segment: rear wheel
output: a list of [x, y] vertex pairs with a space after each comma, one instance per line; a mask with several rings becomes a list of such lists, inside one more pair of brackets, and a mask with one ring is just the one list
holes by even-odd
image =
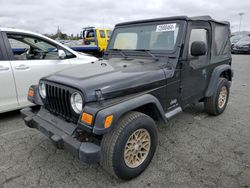
[[218, 115], [224, 112], [225, 108], [226, 108], [229, 96], [230, 89], [228, 80], [225, 78], [219, 78], [216, 89], [215, 94], [214, 92], [213, 96], [205, 98], [204, 104], [205, 110], [208, 113], [212, 115]]
[[104, 135], [102, 140], [101, 147], [102, 154], [101, 163], [104, 169], [116, 177], [127, 180], [135, 177], [142, 173], [146, 169], [154, 155], [156, 149], [157, 143], [157, 131], [155, 123], [152, 118], [146, 115], [139, 112], [131, 112], [122, 117], [121, 119], [114, 129], [108, 134]]

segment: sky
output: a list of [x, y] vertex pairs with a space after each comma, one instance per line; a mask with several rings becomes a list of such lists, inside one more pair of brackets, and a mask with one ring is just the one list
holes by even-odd
[[131, 1], [127, 0], [69, 0], [0, 0], [0, 27], [12, 27], [30, 30], [45, 34], [51, 34], [56, 32], [59, 25], [61, 31], [68, 34], [72, 34], [80, 33], [82, 28], [87, 26], [104, 27], [113, 28], [115, 24], [120, 22], [144, 19], [161, 17], [178, 16], [182, 15], [191, 16], [210, 15], [213, 19], [230, 21], [232, 32], [239, 30], [239, 26], [240, 18], [239, 13], [243, 12], [241, 30], [245, 30], [250, 31], [250, 0], [190, 0], [135, 0]]

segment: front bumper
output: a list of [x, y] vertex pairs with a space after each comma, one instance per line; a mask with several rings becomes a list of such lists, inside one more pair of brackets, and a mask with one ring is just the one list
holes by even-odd
[[96, 144], [89, 142], [81, 142], [72, 136], [76, 129], [76, 125], [68, 123], [53, 115], [48, 112], [44, 109], [41, 109], [38, 113], [34, 113], [31, 108], [26, 108], [21, 110], [22, 116], [26, 125], [31, 128], [35, 128], [41, 132], [49, 138], [58, 149], [66, 149], [76, 157], [82, 162], [91, 164], [100, 162], [100, 146]]
[[230, 50], [234, 53], [250, 53], [250, 48], [248, 47], [232, 47], [232, 50]]

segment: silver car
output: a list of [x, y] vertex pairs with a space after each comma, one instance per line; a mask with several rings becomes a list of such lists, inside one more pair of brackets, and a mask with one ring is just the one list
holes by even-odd
[[250, 37], [248, 36], [241, 38], [239, 41], [232, 46], [232, 53], [250, 53]]

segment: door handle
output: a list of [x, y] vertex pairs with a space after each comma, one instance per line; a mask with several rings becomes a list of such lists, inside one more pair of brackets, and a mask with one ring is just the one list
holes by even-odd
[[29, 69], [29, 66], [22, 64], [20, 65], [15, 67], [15, 69], [20, 70], [24, 70]]
[[0, 71], [10, 70], [9, 69], [9, 67], [0, 66]]

